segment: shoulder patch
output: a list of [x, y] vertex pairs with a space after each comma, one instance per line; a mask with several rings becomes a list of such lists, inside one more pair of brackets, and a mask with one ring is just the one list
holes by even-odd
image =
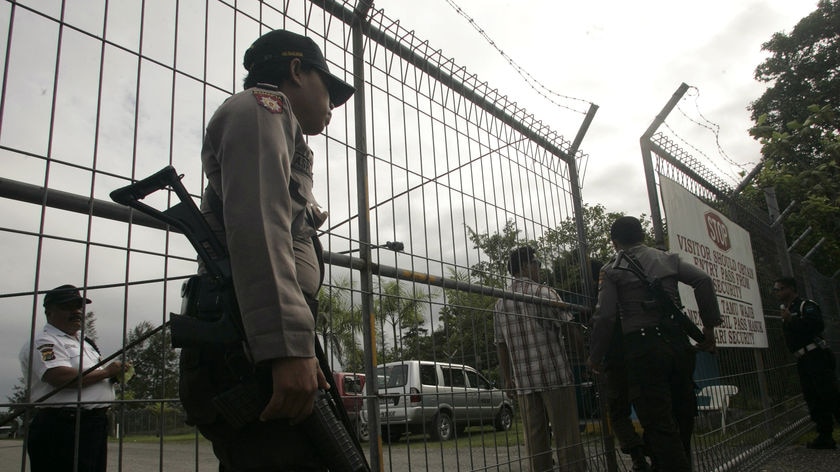
[[263, 91], [253, 91], [252, 93], [258, 104], [273, 114], [279, 114], [283, 112], [284, 104], [284, 98], [280, 95]]
[[311, 176], [312, 174], [312, 160], [306, 153], [296, 150], [293, 157], [291, 164], [292, 168], [299, 171]]
[[40, 351], [45, 348], [51, 348], [55, 345], [51, 343], [46, 343], [48, 344], [43, 344], [38, 346], [36, 349]]
[[47, 347], [39, 348], [40, 353], [41, 351], [42, 361], [46, 362], [53, 360], [56, 358], [52, 347], [50, 344], [50, 347]]

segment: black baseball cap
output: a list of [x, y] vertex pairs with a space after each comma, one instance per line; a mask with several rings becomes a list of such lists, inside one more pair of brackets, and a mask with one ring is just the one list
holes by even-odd
[[308, 37], [284, 30], [274, 30], [259, 37], [245, 52], [243, 62], [244, 67], [250, 72], [254, 66], [270, 61], [287, 60], [298, 58], [303, 62], [321, 71], [326, 79], [331, 102], [337, 107], [345, 103], [355, 92], [355, 88], [330, 72], [323, 53], [314, 40]]
[[52, 305], [81, 300], [86, 304], [93, 303], [89, 299], [82, 297], [78, 288], [72, 285], [67, 284], [55, 288], [47, 292], [44, 298], [43, 305], [45, 307]]

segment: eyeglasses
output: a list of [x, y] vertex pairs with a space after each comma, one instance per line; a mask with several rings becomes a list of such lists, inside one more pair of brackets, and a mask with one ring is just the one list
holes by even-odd
[[783, 287], [774, 287], [770, 290], [775, 293], [775, 292], [779, 292], [783, 290], [785, 288]]

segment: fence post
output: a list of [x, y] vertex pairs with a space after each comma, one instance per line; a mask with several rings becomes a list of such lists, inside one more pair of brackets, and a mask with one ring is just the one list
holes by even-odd
[[[783, 224], [780, 222], [770, 228], [774, 233], [780, 264], [781, 275], [787, 277], [793, 276], [793, 271], [789, 253], [788, 253]], [[775, 188], [769, 187], [764, 189], [765, 199], [768, 209], [770, 221], [776, 221], [779, 217], [781, 213], [779, 209], [778, 202], [776, 197]]]
[[366, 383], [368, 427], [370, 436], [369, 443], [369, 459], [372, 471], [382, 471], [382, 453], [379, 422], [379, 411], [376, 376], [376, 362], [375, 316], [373, 312], [373, 288], [371, 258], [370, 215], [368, 169], [366, 106], [365, 95], [365, 65], [364, 56], [365, 52], [363, 26], [372, 3], [365, 1], [359, 1], [356, 7], [351, 27], [353, 54], [353, 73], [355, 92], [354, 96], [355, 134], [359, 244], [359, 256], [364, 266], [360, 270], [361, 306], [364, 325], [363, 329], [365, 373], [368, 379]]
[[652, 222], [656, 247], [660, 249], [666, 249], [666, 244], [664, 234], [663, 220], [659, 203], [659, 193], [656, 184], [654, 169], [650, 145], [650, 139], [658, 128], [689, 88], [687, 84], [681, 83], [673, 95], [640, 138], [640, 143], [641, 147], [651, 213]]

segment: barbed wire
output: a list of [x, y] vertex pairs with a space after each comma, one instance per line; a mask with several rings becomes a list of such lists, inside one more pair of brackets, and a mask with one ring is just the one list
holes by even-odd
[[737, 162], [726, 152], [721, 143], [720, 129], [720, 125], [708, 119], [701, 111], [699, 103], [700, 91], [698, 87], [690, 85], [686, 97], [694, 97], [694, 106], [696, 113], [704, 122], [704, 124], [692, 117], [681, 108], [679, 104], [677, 106], [678, 111], [687, 119], [693, 123], [712, 132], [715, 138], [715, 144], [719, 155], [729, 164], [738, 168], [745, 173], [749, 172], [748, 166], [755, 166], [757, 162], [747, 162], [743, 164]]
[[[557, 92], [546, 86], [518, 64], [507, 54], [503, 51], [484, 29], [479, 26], [477, 22], [452, 0], [445, 0], [458, 14], [468, 21], [469, 24], [482, 36], [488, 44], [496, 50], [500, 55], [526, 82], [531, 88], [548, 101], [558, 107], [566, 109], [579, 114], [585, 115], [592, 102], [582, 99], [562, 94]], [[587, 105], [585, 110], [580, 110], [558, 102], [553, 97], [576, 102]]]
[[692, 144], [673, 129], [667, 121], [662, 124], [670, 133], [675, 138], [683, 144], [701, 156], [719, 172], [724, 175], [732, 179], [736, 183], [740, 181], [740, 179], [729, 172], [724, 170], [712, 159], [705, 153], [697, 147]]

